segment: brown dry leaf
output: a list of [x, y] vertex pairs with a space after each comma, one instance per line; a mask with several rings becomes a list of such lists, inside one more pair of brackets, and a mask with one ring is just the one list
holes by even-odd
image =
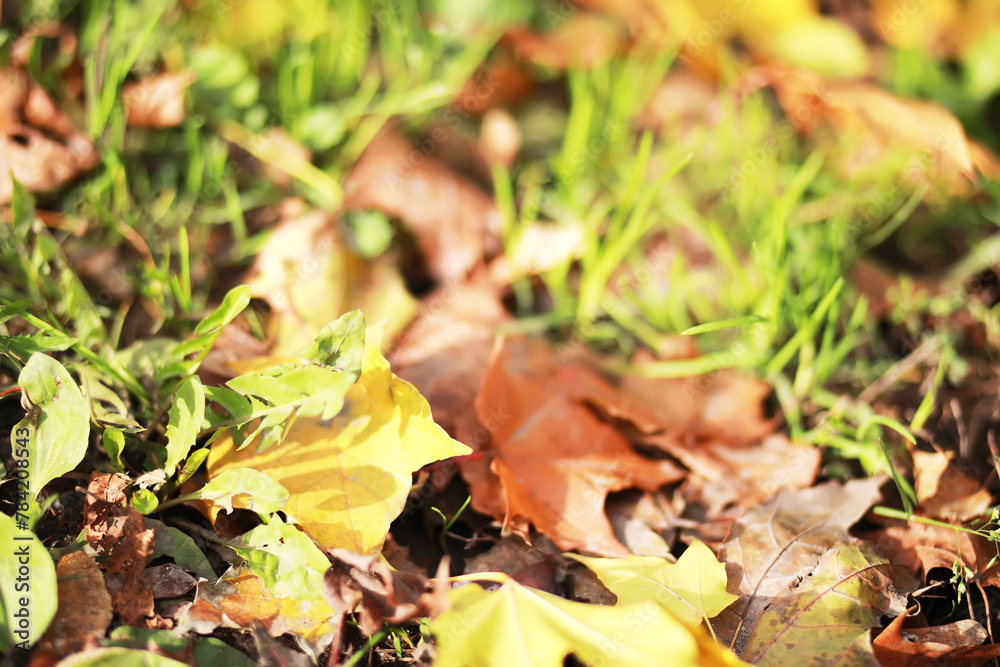
[[718, 516], [724, 508], [734, 503], [745, 508], [753, 507], [783, 489], [805, 489], [815, 481], [821, 462], [822, 452], [819, 448], [792, 442], [781, 433], [765, 437], [758, 446], [732, 447], [726, 443], [710, 442], [690, 449], [691, 453], [680, 460], [697, 473], [690, 481], [687, 488], [707, 506], [709, 516]]
[[335, 613], [323, 599], [297, 600], [276, 596], [264, 587], [263, 580], [248, 570], [227, 573], [218, 583], [203, 581], [198, 584], [195, 602], [186, 610], [177, 630], [178, 634], [190, 631], [200, 634], [210, 634], [218, 627], [252, 629], [254, 621], [260, 621], [272, 636], [276, 637], [288, 632], [294, 633], [309, 642], [321, 644], [332, 636], [333, 630], [328, 621]]
[[390, 357], [394, 367], [398, 364], [400, 377], [412, 383], [429, 402], [435, 421], [453, 437], [475, 449], [481, 448], [489, 440], [489, 433], [480, 422], [474, 407], [474, 399], [480, 388], [497, 328], [512, 319], [503, 306], [494, 287], [475, 277], [470, 282], [456, 287], [446, 286], [440, 288], [421, 301], [417, 315], [410, 327], [404, 331]]
[[767, 383], [732, 371], [722, 371], [712, 375], [683, 378], [663, 378], [643, 377], [641, 373], [642, 364], [638, 364], [639, 374], [622, 377], [617, 388], [585, 369], [574, 376], [572, 395], [577, 399], [596, 405], [613, 417], [631, 422], [643, 433], [665, 433], [686, 437], [692, 435], [699, 440], [719, 440], [734, 446], [754, 444], [773, 432], [778, 423], [777, 419], [765, 418], [763, 401], [772, 390]]
[[433, 138], [416, 147], [399, 134], [389, 131], [373, 140], [355, 165], [345, 184], [345, 207], [357, 209], [376, 209], [401, 220], [416, 237], [430, 272], [434, 277], [444, 282], [462, 281], [471, 269], [483, 259], [488, 237], [498, 235], [500, 223], [499, 214], [493, 199], [433, 157]]
[[57, 109], [51, 97], [21, 69], [12, 68], [0, 71], [0, 204], [10, 203], [13, 189], [10, 173], [31, 192], [45, 192], [62, 186], [93, 167], [100, 161], [92, 142], [72, 124], [68, 117]]
[[[412, 323], [401, 335], [390, 355], [390, 359], [394, 366], [409, 367], [434, 359], [439, 363], [447, 362], [443, 352], [460, 353], [457, 349], [474, 341], [492, 341], [499, 326], [513, 320], [503, 307], [496, 288], [478, 276], [474, 276], [471, 280], [463, 284], [442, 286], [422, 299]], [[482, 363], [480, 373], [485, 367]]]
[[872, 642], [875, 655], [883, 667], [937, 667], [944, 664], [954, 667], [969, 667], [982, 664], [1000, 656], [1000, 644], [981, 645], [988, 633], [978, 622], [971, 620], [958, 621], [944, 626], [929, 628], [903, 628], [908, 616], [904, 614], [894, 619]]
[[831, 82], [805, 70], [785, 66], [770, 65], [756, 68], [745, 74], [738, 88], [745, 94], [765, 85], [773, 88], [788, 119], [803, 135], [816, 136], [824, 129], [827, 141], [835, 141], [846, 153], [840, 161], [840, 169], [849, 175], [876, 164], [892, 149], [902, 149], [915, 155], [902, 174], [915, 185], [925, 182], [935, 185], [945, 183], [950, 192], [960, 194], [968, 191], [975, 173], [970, 143], [960, 122], [951, 112], [936, 103], [899, 97], [874, 85], [862, 82]]
[[424, 576], [406, 572], [394, 571], [376, 555], [363, 555], [344, 549], [333, 549], [328, 552], [332, 558], [332, 565], [324, 576], [324, 597], [337, 615], [358, 611], [359, 627], [369, 637], [382, 628], [385, 623], [398, 624], [428, 616], [433, 617], [448, 609], [447, 560], [443, 561], [438, 582], [433, 583]]
[[955, 523], [962, 523], [986, 514], [992, 502], [992, 495], [983, 485], [977, 475], [962, 470], [952, 461], [953, 455], [936, 452], [912, 452], [915, 481], [915, 489], [920, 506], [921, 514]]
[[990, 566], [990, 562], [997, 554], [997, 544], [958, 528], [953, 529], [927, 524], [914, 519], [904, 526], [892, 526], [868, 533], [864, 536], [875, 544], [879, 551], [887, 556], [895, 563], [916, 575], [925, 577], [931, 569], [939, 567], [952, 569], [956, 562], [964, 564], [964, 568], [976, 573], [976, 579], [987, 585], [997, 585], [1000, 581], [1000, 563]]
[[718, 516], [723, 508], [735, 502], [750, 508], [781, 489], [807, 488], [814, 481], [822, 453], [816, 448], [794, 444], [782, 435], [772, 435], [778, 420], [765, 418], [763, 404], [771, 388], [765, 383], [729, 370], [711, 376], [670, 379], [627, 376], [621, 379], [617, 387], [582, 367], [571, 367], [564, 370], [574, 398], [596, 406], [612, 417], [630, 422], [641, 432], [655, 434], [641, 438], [642, 443], [662, 449], [688, 467], [694, 474], [685, 487], [690, 499], [705, 503], [711, 516]]
[[[150, 587], [154, 599], [167, 599], [181, 597], [195, 587], [197, 580], [185, 571], [183, 567], [174, 563], [167, 563], [159, 566], [146, 568], [142, 573], [143, 585]], [[106, 579], [108, 591], [114, 596], [122, 595], [123, 581], [121, 575], [109, 575]]]
[[670, 544], [673, 542], [675, 521], [680, 514], [660, 492], [656, 494], [632, 491], [617, 494], [606, 503], [606, 511], [616, 536], [629, 550], [632, 554], [639, 556], [653, 556], [661, 558], [672, 559]]
[[104, 474], [96, 471], [92, 473], [84, 508], [84, 522], [88, 544], [100, 554], [106, 555], [100, 566], [107, 577], [121, 576], [122, 588], [111, 592], [114, 611], [121, 615], [124, 624], [142, 626], [154, 614], [152, 585], [143, 576], [145, 568], [153, 557], [154, 535], [152, 528], [146, 528], [143, 516], [126, 503], [124, 489], [128, 483], [128, 478], [120, 474]]
[[[507, 574], [523, 585], [555, 594], [561, 579], [559, 551], [544, 535], [536, 539], [534, 546], [528, 544], [520, 537], [513, 534], [502, 538], [486, 552], [466, 560], [464, 574], [495, 572]], [[544, 544], [550, 551], [542, 550]]]
[[450, 119], [456, 116], [464, 118], [472, 114], [481, 114], [494, 107], [514, 107], [525, 99], [534, 90], [536, 83], [525, 66], [516, 62], [509, 52], [498, 50], [478, 73], [466, 82], [452, 106]]
[[60, 559], [56, 566], [59, 605], [56, 615], [51, 624], [32, 654], [31, 667], [43, 667], [53, 664], [60, 658], [81, 651], [103, 637], [113, 617], [111, 596], [105, 586], [104, 576], [91, 555], [79, 551], [68, 554]]
[[10, 61], [20, 67], [26, 67], [30, 59], [34, 43], [40, 36], [57, 39], [57, 47], [60, 58], [68, 60], [75, 57], [78, 44], [78, 39], [70, 27], [52, 20], [29, 23], [24, 32], [15, 42], [10, 51]]
[[551, 32], [540, 34], [526, 28], [517, 27], [507, 32], [504, 42], [510, 45], [517, 56], [536, 65], [561, 72], [569, 68], [591, 70], [605, 63], [620, 50], [623, 40], [619, 26], [598, 13], [575, 11]]
[[686, 70], [672, 72], [658, 85], [646, 106], [637, 118], [637, 122], [640, 127], [653, 129], [659, 132], [671, 131], [675, 137], [677, 129], [683, 130], [714, 123], [711, 117], [712, 110], [719, 105], [717, 86], [703, 77]]
[[128, 114], [127, 119], [128, 125], [132, 127], [159, 129], [179, 126], [185, 117], [184, 104], [184, 92], [194, 82], [196, 75], [190, 72], [160, 73], [127, 85], [122, 89], [122, 103]]
[[536, 340], [507, 340], [495, 351], [475, 404], [480, 420], [493, 435], [488, 452], [493, 456], [489, 469], [501, 482], [505, 498], [497, 497], [495, 484], [483, 483], [480, 461], [462, 463], [463, 475], [470, 484], [474, 508], [504, 521], [505, 529], [525, 535], [525, 525], [529, 521], [564, 550], [577, 549], [598, 555], [617, 556], [629, 555], [628, 549], [617, 540], [603, 508], [608, 492], [634, 487], [650, 491], [684, 478], [685, 472], [667, 460], [656, 461], [642, 457], [634, 451], [625, 437], [568, 395], [565, 379], [552, 351]]
[[[730, 591], [742, 598], [717, 617], [714, 624], [720, 640], [733, 646], [739, 656], [749, 646], [756, 646], [758, 624], [773, 601], [793, 594], [805, 577], [824, 564], [829, 575], [836, 578], [842, 556], [828, 554], [853, 539], [847, 531], [879, 497], [879, 488], [885, 479], [854, 480], [843, 485], [831, 482], [799, 491], [783, 491], [773, 498], [747, 512], [734, 527], [732, 538], [721, 546], [720, 560], [726, 562]], [[872, 560], [873, 556], [864, 551], [846, 555], [848, 560]], [[893, 603], [903, 604], [894, 598]]]

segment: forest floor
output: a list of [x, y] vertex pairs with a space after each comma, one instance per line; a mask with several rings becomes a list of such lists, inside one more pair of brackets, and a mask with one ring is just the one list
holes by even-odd
[[0, 654], [15, 665], [489, 665], [984, 664], [1000, 657], [1000, 453], [996, 440], [1000, 419], [1000, 8], [989, 2], [707, 2], [292, 0], [23, 0], [4, 7], [0, 44], [0, 473]]

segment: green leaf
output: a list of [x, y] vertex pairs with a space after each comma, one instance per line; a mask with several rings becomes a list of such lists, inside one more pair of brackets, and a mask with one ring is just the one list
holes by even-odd
[[178, 637], [168, 630], [150, 629], [127, 626], [120, 626], [111, 632], [109, 638], [104, 645], [108, 647], [117, 647], [137, 649], [144, 649], [151, 643], [157, 647], [169, 653], [175, 653], [185, 650], [189, 645], [189, 640], [184, 637]]
[[197, 450], [190, 455], [178, 474], [177, 481], [178, 485], [182, 484], [192, 477], [209, 455], [211, 449], [205, 448]]
[[[205, 499], [231, 513], [234, 507], [248, 509], [264, 515], [284, 509], [290, 494], [282, 485], [266, 474], [250, 468], [230, 468], [213, 479], [198, 491], [174, 500], [170, 504], [193, 499]], [[169, 503], [164, 503], [162, 507], [166, 507]]]
[[129, 407], [119, 394], [106, 384], [107, 378], [103, 369], [91, 364], [82, 364], [76, 367], [80, 382], [80, 386], [91, 412], [91, 419], [96, 425], [115, 428], [123, 432], [136, 433], [143, 430], [131, 415]]
[[618, 597], [618, 604], [629, 604], [651, 600], [659, 602], [676, 616], [698, 622], [716, 616], [739, 597], [727, 591], [727, 578], [724, 564], [719, 562], [711, 550], [696, 539], [675, 563], [656, 557], [594, 558], [571, 554], [566, 555], [584, 564], [596, 574], [603, 584]]
[[88, 445], [90, 428], [89, 414], [81, 391], [67, 370], [57, 361], [43, 354], [34, 354], [19, 374], [18, 382], [32, 407], [31, 413], [15, 426], [11, 435], [12, 442], [19, 444], [23, 441], [28, 449], [30, 497], [34, 500], [48, 482], [73, 469], [82, 461]]
[[[216, 310], [201, 321], [197, 327], [193, 337], [177, 345], [171, 353], [172, 363], [157, 373], [157, 380], [161, 381], [174, 377], [191, 375], [196, 371], [224, 328], [244, 310], [250, 301], [250, 291], [248, 285], [241, 285], [228, 292], [222, 303]], [[184, 358], [195, 353], [197, 358], [190, 360]]]
[[304, 362], [311, 361], [320, 365], [336, 367], [353, 377], [355, 383], [360, 376], [364, 351], [365, 329], [365, 321], [363, 313], [359, 309], [346, 313], [324, 327], [311, 345], [298, 356]]
[[[57, 582], [54, 562], [40, 540], [32, 533], [19, 527], [16, 518], [0, 514], [0, 582], [0, 653], [9, 654], [15, 645], [30, 646], [39, 640], [53, 619], [57, 606]], [[21, 624], [27, 617], [26, 628]]]
[[262, 578], [267, 589], [280, 596], [301, 600], [323, 599], [323, 575], [330, 566], [330, 561], [308, 536], [295, 525], [286, 524], [276, 515], [267, 525], [261, 525], [240, 537], [238, 544], [231, 544], [234, 550], [246, 560], [251, 570]]
[[194, 645], [194, 656], [197, 667], [253, 667], [257, 664], [245, 654], [214, 637], [206, 637], [197, 640]]
[[141, 514], [146, 515], [156, 510], [159, 503], [157, 496], [151, 491], [147, 489], [137, 489], [133, 494], [131, 501], [133, 508]]
[[21, 335], [10, 337], [0, 337], [0, 352], [19, 360], [24, 360], [36, 353], [63, 351], [73, 346], [79, 339], [56, 333]]
[[215, 581], [217, 576], [204, 554], [198, 547], [192, 538], [178, 529], [167, 526], [159, 520], [146, 517], [145, 522], [146, 526], [153, 529], [155, 538], [153, 558], [165, 555], [172, 557], [177, 564], [181, 565], [193, 573], [210, 581]]
[[5, 322], [14, 317], [22, 315], [32, 303], [29, 299], [25, 299], [13, 302], [11, 302], [0, 298], [0, 324]]
[[124, 472], [124, 467], [121, 461], [121, 456], [124, 451], [125, 446], [123, 433], [119, 430], [112, 427], [105, 428], [102, 440], [106, 452], [115, 468], [119, 472]]
[[178, 464], [184, 459], [195, 444], [204, 418], [206, 397], [204, 388], [197, 375], [191, 375], [183, 381], [175, 394], [173, 404], [169, 412], [166, 434], [168, 439], [167, 448], [167, 459], [164, 469], [168, 477], [174, 473]]
[[452, 608], [432, 621], [430, 627], [437, 639], [438, 649], [435, 667], [472, 667], [500, 665], [518, 665], [528, 667], [561, 667], [570, 652], [585, 665], [646, 666], [668, 663], [675, 666], [736, 665], [742, 664], [730, 652], [717, 644], [696, 626], [692, 626], [676, 618], [662, 605], [649, 601], [612, 607], [569, 601], [554, 595], [531, 589], [504, 577], [506, 581], [498, 591], [488, 592], [475, 583], [449, 591]]
[[[117, 647], [136, 650], [144, 649], [152, 644], [162, 651], [173, 654], [180, 654], [191, 648], [191, 640], [187, 637], [179, 637], [169, 630], [155, 630], [125, 626], [121, 626], [112, 631], [110, 637], [105, 643], [105, 647]], [[253, 663], [247, 655], [215, 638], [198, 638], [193, 645], [194, 660], [196, 667], [252, 667]]]
[[[324, 420], [332, 419], [343, 407], [345, 396], [357, 379], [345, 372], [324, 366], [310, 365], [302, 367], [283, 365], [266, 369], [260, 373], [248, 374], [234, 378], [227, 383], [232, 390], [264, 401], [264, 406], [254, 406], [249, 418], [263, 418], [255, 431], [240, 439], [245, 441], [259, 433], [263, 434], [257, 448], [260, 452], [273, 445], [278, 444], [299, 417], [319, 417]], [[245, 424], [248, 416], [244, 414], [232, 422], [235, 426]]]

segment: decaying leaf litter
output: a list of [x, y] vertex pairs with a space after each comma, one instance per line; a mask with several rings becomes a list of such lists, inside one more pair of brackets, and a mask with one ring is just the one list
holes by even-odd
[[249, 0], [239, 3], [146, 1], [22, 4], [4, 13], [0, 257], [1, 538], [10, 548], [0, 560], [0, 650], [15, 664], [668, 664], [983, 664], [999, 657], [996, 409], [998, 182], [999, 11], [989, 3], [617, 3], [474, 5]]

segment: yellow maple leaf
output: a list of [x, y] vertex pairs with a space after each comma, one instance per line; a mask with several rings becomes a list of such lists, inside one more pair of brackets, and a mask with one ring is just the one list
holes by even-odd
[[488, 592], [475, 583], [449, 591], [452, 608], [432, 621], [430, 628], [437, 639], [438, 653], [436, 667], [483, 667], [497, 665], [522, 665], [534, 667], [560, 667], [570, 652], [587, 665], [638, 666], [668, 664], [686, 667], [733, 667], [744, 664], [734, 654], [711, 639], [704, 631], [677, 618], [663, 606], [650, 600], [615, 607], [574, 602], [523, 586], [502, 574], [487, 574], [486, 578], [504, 583], [498, 591]]
[[348, 391], [342, 411], [330, 422], [315, 418], [299, 418], [281, 445], [257, 453], [253, 442], [237, 452], [228, 433], [213, 444], [206, 468], [212, 478], [233, 467], [250, 467], [265, 473], [283, 485], [291, 494], [284, 511], [324, 548], [343, 547], [362, 554], [380, 551], [392, 520], [402, 512], [411, 484], [413, 472], [434, 461], [471, 453], [471, 449], [448, 436], [433, 420], [429, 405], [414, 386], [393, 374], [379, 347], [383, 327], [370, 327], [366, 335], [362, 375], [359, 381]]
[[656, 557], [631, 556], [623, 558], [594, 558], [571, 554], [566, 555], [584, 564], [618, 597], [618, 604], [631, 604], [652, 600], [660, 603], [676, 616], [696, 622], [716, 616], [739, 597], [727, 591], [727, 577], [724, 564], [719, 562], [709, 548], [696, 539], [675, 563]]

